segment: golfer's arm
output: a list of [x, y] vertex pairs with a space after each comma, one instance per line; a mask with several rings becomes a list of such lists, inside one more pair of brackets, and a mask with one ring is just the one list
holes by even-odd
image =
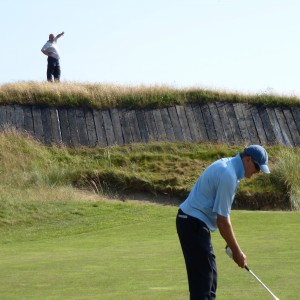
[[226, 217], [219, 215], [217, 215], [217, 224], [221, 235], [234, 254], [240, 253], [242, 252], [239, 246], [237, 241], [231, 224], [230, 217]]
[[232, 251], [234, 261], [243, 269], [246, 265], [246, 257], [240, 248], [237, 241], [231, 224], [230, 217], [224, 217], [220, 215], [217, 215], [217, 224], [221, 235], [224, 239]]

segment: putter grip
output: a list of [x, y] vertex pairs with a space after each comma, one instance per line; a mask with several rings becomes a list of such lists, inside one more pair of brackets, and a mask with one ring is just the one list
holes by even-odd
[[[232, 260], [233, 256], [232, 252], [229, 246], [227, 245], [226, 244], [225, 251], [226, 249], [226, 253]], [[246, 264], [245, 268], [249, 273], [250, 269], [249, 268]]]

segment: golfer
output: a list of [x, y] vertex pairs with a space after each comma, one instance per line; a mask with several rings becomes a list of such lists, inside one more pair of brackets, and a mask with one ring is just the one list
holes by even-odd
[[54, 76], [54, 80], [59, 82], [61, 73], [60, 64], [59, 62], [60, 58], [59, 50], [57, 46], [57, 39], [64, 35], [64, 31], [56, 36], [55, 37], [53, 33], [49, 35], [49, 39], [46, 43], [42, 48], [41, 50], [47, 57], [48, 55], [47, 76], [47, 81], [52, 82]]
[[177, 231], [185, 261], [188, 279], [190, 296], [190, 300], [207, 300], [216, 298], [217, 282], [217, 271], [215, 257], [213, 247], [211, 241], [210, 231], [214, 231], [218, 228], [226, 243], [232, 251], [234, 261], [243, 269], [246, 265], [246, 256], [242, 251], [236, 239], [230, 219], [230, 213], [232, 204], [238, 187], [239, 181], [245, 177], [250, 179], [253, 174], [261, 172], [270, 173], [268, 166], [268, 156], [266, 150], [262, 147], [258, 145], [251, 145], [238, 154], [234, 157], [219, 159], [206, 168], [196, 182], [186, 200], [180, 205], [176, 220]]

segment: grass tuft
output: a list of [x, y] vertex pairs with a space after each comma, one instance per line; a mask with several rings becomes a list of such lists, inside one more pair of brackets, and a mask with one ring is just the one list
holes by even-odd
[[277, 157], [277, 163], [272, 176], [274, 183], [278, 186], [284, 191], [288, 194], [290, 202], [290, 208], [293, 210], [300, 210], [300, 168], [299, 170], [300, 163], [300, 148], [284, 148], [278, 152]]

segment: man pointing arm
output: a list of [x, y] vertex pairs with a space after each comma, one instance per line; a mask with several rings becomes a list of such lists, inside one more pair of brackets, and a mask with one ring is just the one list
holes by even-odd
[[53, 76], [55, 81], [60, 81], [60, 77], [61, 73], [60, 64], [59, 62], [60, 58], [59, 50], [57, 44], [57, 39], [64, 35], [64, 31], [56, 36], [55, 37], [53, 33], [49, 35], [49, 39], [46, 43], [41, 49], [42, 53], [48, 56], [47, 75], [47, 80], [51, 82], [53, 81]]

